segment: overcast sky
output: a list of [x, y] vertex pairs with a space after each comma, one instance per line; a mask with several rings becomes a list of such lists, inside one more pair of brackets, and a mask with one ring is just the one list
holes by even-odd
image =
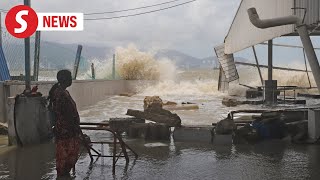
[[[52, 41], [63, 43], [76, 43], [96, 45], [106, 45], [112, 47], [120, 45], [125, 46], [130, 43], [135, 43], [138, 47], [146, 49], [173, 49], [178, 50], [196, 57], [205, 57], [213, 55], [213, 47], [218, 44], [222, 43], [225, 36], [228, 30], [241, 0], [197, 0], [195, 2], [159, 12], [133, 17], [118, 19], [94, 21], [85, 21], [84, 32], [46, 32], [42, 34], [43, 40]], [[85, 13], [111, 11], [133, 8], [166, 2], [171, 0], [95, 0], [91, 1], [87, 0], [31, 0], [32, 7], [38, 12], [81, 12]], [[0, 3], [0, 9], [9, 9], [18, 4], [22, 4], [24, 0], [2, 0]], [[158, 9], [159, 7], [128, 12], [102, 15], [90, 17], [107, 17], [131, 14]], [[160, 6], [163, 8], [173, 5], [185, 2], [190, 0], [181, 0], [172, 4]], [[84, 17], [89, 18], [89, 16]]]

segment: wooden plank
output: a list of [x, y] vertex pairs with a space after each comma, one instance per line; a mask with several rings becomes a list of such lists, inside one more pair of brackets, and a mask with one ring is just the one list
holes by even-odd
[[[181, 121], [180, 117], [175, 114], [170, 114], [172, 115], [166, 114], [162, 114], [154, 112], [149, 112], [136, 110], [128, 109], [126, 115], [133, 116], [137, 118], [145, 119], [159, 123], [163, 123], [168, 125], [172, 127], [180, 127], [181, 125]], [[162, 110], [165, 111], [167, 110]]]

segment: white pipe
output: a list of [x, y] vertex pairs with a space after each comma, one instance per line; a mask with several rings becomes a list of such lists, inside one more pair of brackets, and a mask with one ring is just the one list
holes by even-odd
[[267, 19], [261, 20], [259, 17], [255, 8], [251, 8], [247, 10], [251, 23], [255, 26], [262, 29], [273, 27], [286, 25], [293, 24], [300, 25], [302, 24], [302, 20], [296, 16], [289, 16], [277, 18], [271, 19]]
[[296, 16], [290, 16], [278, 18], [262, 20], [259, 17], [255, 8], [251, 8], [247, 10], [251, 23], [255, 26], [262, 29], [279, 26], [294, 24], [297, 26], [297, 30], [301, 39], [303, 46], [305, 49], [308, 60], [319, 92], [320, 94], [320, 68], [318, 60], [312, 43], [306, 26], [305, 24], [302, 24], [302, 20]]

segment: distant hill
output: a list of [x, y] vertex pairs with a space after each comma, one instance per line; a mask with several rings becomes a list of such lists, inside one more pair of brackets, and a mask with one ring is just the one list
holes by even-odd
[[[40, 68], [49, 69], [60, 69], [67, 68], [72, 69], [75, 61], [76, 53], [78, 45], [74, 44], [63, 44], [52, 42], [42, 41], [40, 49]], [[4, 50], [6, 57], [6, 59], [9, 65], [10, 69], [17, 70], [24, 69], [24, 45], [21, 40], [21, 43], [9, 44], [4, 44]], [[108, 52], [110, 52], [112, 48], [106, 47], [83, 46], [82, 53], [82, 58], [80, 62], [80, 67], [87, 70], [90, 66], [88, 61], [95, 58], [102, 59], [107, 57]], [[31, 61], [33, 64], [34, 54], [34, 44], [31, 44]]]
[[216, 57], [211, 56], [213, 57], [202, 58], [204, 59], [194, 57], [175, 50], [170, 50], [166, 49], [168, 50], [159, 50], [155, 56], [156, 59], [167, 58], [171, 60], [175, 63], [178, 68], [213, 68], [217, 66], [217, 61]]
[[[42, 41], [41, 43], [40, 64], [40, 68], [47, 69], [61, 69], [66, 68], [73, 69], [77, 48], [77, 44], [61, 44], [59, 43]], [[158, 51], [155, 55], [155, 59], [167, 58], [171, 60], [176, 64], [177, 68], [183, 69], [196, 68], [215, 68], [220, 67], [216, 57], [212, 56], [204, 58], [200, 58], [194, 57], [176, 50], [168, 49], [164, 49]], [[82, 69], [86, 69], [90, 68], [90, 63], [92, 59], [105, 59], [111, 57], [114, 49], [110, 47], [103, 47], [83, 45], [82, 56], [80, 66]], [[24, 46], [21, 40], [21, 44], [5, 44], [4, 47], [6, 57], [9, 65], [11, 69], [24, 69]], [[235, 57], [235, 61], [248, 62], [248, 60], [240, 57]], [[31, 45], [31, 61], [33, 64], [33, 59], [34, 45]]]

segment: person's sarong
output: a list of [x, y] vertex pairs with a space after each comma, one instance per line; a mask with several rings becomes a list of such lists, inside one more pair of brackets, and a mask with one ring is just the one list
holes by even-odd
[[70, 171], [75, 165], [78, 159], [79, 152], [80, 148], [80, 139], [77, 137], [72, 137], [74, 138], [70, 138], [61, 140], [56, 140], [56, 165], [57, 175], [60, 176], [67, 175]]

